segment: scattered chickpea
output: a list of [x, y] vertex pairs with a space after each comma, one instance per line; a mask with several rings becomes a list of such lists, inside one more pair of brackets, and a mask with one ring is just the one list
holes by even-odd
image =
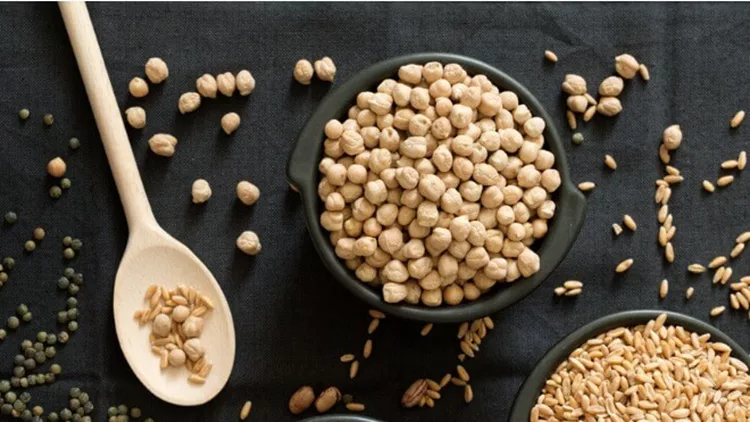
[[610, 117], [614, 116], [618, 114], [622, 111], [622, 107], [621, 103], [619, 99], [615, 97], [601, 97], [596, 107], [597, 112], [603, 115]]
[[186, 114], [194, 111], [198, 109], [201, 103], [201, 98], [199, 94], [194, 92], [189, 92], [181, 95], [178, 102], [178, 108], [181, 114]]
[[681, 129], [679, 125], [672, 125], [664, 130], [663, 137], [663, 143], [665, 147], [669, 150], [676, 150], [681, 144], [683, 136]]
[[306, 59], [300, 59], [295, 65], [293, 74], [296, 81], [303, 85], [310, 85], [314, 72], [313, 65]]
[[253, 92], [257, 83], [251, 73], [247, 70], [242, 70], [238, 72], [235, 78], [237, 90], [241, 96], [246, 96]]
[[135, 107], [130, 107], [125, 111], [126, 119], [129, 125], [133, 128], [137, 129], [141, 129], [145, 127], [146, 123], [146, 112], [142, 107], [134, 106]]
[[240, 116], [236, 113], [232, 112], [224, 115], [221, 120], [221, 126], [224, 131], [227, 135], [231, 135], [235, 131], [236, 131], [240, 124]]
[[208, 201], [212, 195], [212, 191], [209, 184], [206, 180], [202, 179], [198, 179], [193, 182], [192, 187], [192, 202], [196, 204], [204, 203]]
[[230, 97], [233, 95], [236, 87], [236, 82], [235, 77], [231, 72], [226, 72], [221, 74], [216, 77], [218, 91], [225, 96]]
[[149, 147], [155, 154], [166, 157], [170, 157], [174, 155], [175, 151], [175, 147], [177, 143], [177, 139], [173, 136], [168, 134], [160, 133], [156, 134], [149, 139]]
[[147, 84], [145, 80], [139, 77], [134, 77], [129, 83], [129, 91], [132, 96], [139, 98], [145, 97], [149, 93], [149, 89]]
[[65, 162], [61, 157], [56, 157], [49, 161], [47, 165], [47, 171], [50, 176], [56, 178], [60, 178], [64, 176], [66, 172], [67, 167]]
[[167, 79], [169, 75], [169, 71], [167, 65], [163, 59], [155, 57], [148, 60], [145, 65], [145, 73], [147, 77], [152, 83], [157, 84], [162, 82]]
[[258, 200], [260, 196], [260, 192], [257, 186], [248, 181], [240, 181], [237, 185], [236, 190], [238, 199], [244, 204], [249, 206], [254, 204]]
[[239, 249], [246, 254], [251, 255], [257, 255], [261, 250], [261, 246], [258, 235], [252, 231], [244, 231], [237, 239], [236, 244]]
[[209, 74], [204, 74], [196, 80], [196, 89], [201, 96], [208, 98], [216, 98], [217, 94], [217, 82], [215, 77]]
[[335, 77], [337, 69], [334, 63], [330, 57], [324, 57], [321, 59], [315, 61], [314, 66], [315, 74], [320, 80], [330, 82], [334, 82]]
[[621, 76], [626, 79], [630, 79], [634, 78], [637, 73], [639, 69], [639, 63], [632, 55], [628, 54], [623, 54], [615, 57], [615, 69], [617, 73]]

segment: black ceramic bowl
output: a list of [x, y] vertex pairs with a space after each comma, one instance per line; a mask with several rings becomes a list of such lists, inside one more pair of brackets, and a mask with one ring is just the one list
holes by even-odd
[[[586, 202], [583, 196], [571, 182], [564, 147], [553, 121], [537, 99], [522, 85], [501, 71], [485, 63], [463, 56], [440, 53], [425, 53], [399, 57], [379, 62], [360, 72], [337, 88], [324, 99], [302, 129], [297, 143], [290, 156], [287, 168], [288, 182], [301, 194], [309, 233], [321, 259], [338, 281], [370, 306], [395, 316], [430, 322], [460, 322], [492, 314], [520, 300], [540, 285], [561, 261], [569, 250], [581, 227], [585, 214]], [[475, 301], [459, 305], [434, 308], [419, 305], [389, 304], [382, 300], [380, 292], [357, 279], [354, 275], [336, 255], [330, 242], [328, 233], [319, 225], [319, 219], [324, 207], [317, 194], [317, 188], [320, 178], [318, 164], [323, 155], [324, 127], [329, 119], [345, 119], [348, 108], [355, 103], [356, 96], [360, 91], [374, 90], [383, 79], [396, 76], [400, 66], [411, 63], [425, 63], [431, 61], [460, 63], [470, 74], [484, 74], [502, 90], [511, 90], [517, 94], [521, 102], [527, 105], [534, 115], [542, 118], [548, 123], [544, 132], [546, 146], [556, 157], [555, 167], [561, 173], [562, 185], [555, 194], [556, 214], [550, 223], [548, 232], [537, 250], [541, 262], [540, 271], [527, 279], [520, 279], [512, 283], [498, 285]]]
[[722, 342], [733, 348], [732, 356], [750, 366], [750, 356], [735, 342], [728, 336], [713, 326], [681, 313], [656, 310], [634, 310], [609, 315], [589, 323], [566, 337], [547, 352], [543, 358], [539, 361], [518, 392], [508, 420], [513, 422], [528, 421], [532, 409], [548, 378], [562, 361], [566, 359], [570, 353], [588, 340], [617, 327], [624, 326], [630, 327], [644, 324], [665, 312], [668, 316], [666, 325], [682, 325], [686, 330], [700, 334], [709, 333], [712, 341]]
[[300, 422], [380, 422], [382, 421], [362, 416], [354, 415], [326, 415], [324, 416], [318, 416], [306, 419]]

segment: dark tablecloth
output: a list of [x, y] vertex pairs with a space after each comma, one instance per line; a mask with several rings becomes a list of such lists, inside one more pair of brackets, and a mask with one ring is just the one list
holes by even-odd
[[[233, 374], [222, 394], [200, 408], [180, 408], [158, 401], [141, 386], [125, 362], [114, 333], [111, 303], [113, 278], [127, 239], [127, 226], [59, 12], [54, 4], [2, 4], [0, 15], [0, 211], [17, 210], [20, 223], [0, 226], [0, 256], [15, 255], [19, 267], [0, 293], [0, 317], [8, 317], [20, 301], [29, 304], [35, 320], [0, 344], [0, 375], [9, 378], [18, 343], [41, 329], [52, 331], [64, 297], [54, 291], [62, 267], [59, 239], [68, 234], [82, 238], [86, 247], [73, 265], [84, 273], [87, 281], [80, 296], [81, 329], [56, 358], [65, 370], [58, 383], [31, 391], [47, 411], [61, 408], [72, 385], [91, 392], [101, 421], [109, 404], [137, 405], [159, 421], [234, 421], [244, 400], [253, 400], [252, 420], [274, 421], [293, 420], [285, 406], [290, 395], [299, 385], [337, 386], [368, 406], [366, 414], [390, 421], [506, 420], [517, 388], [543, 353], [571, 330], [604, 314], [636, 308], [660, 308], [680, 311], [708, 321], [709, 308], [727, 303], [728, 288], [713, 287], [708, 277], [687, 276], [686, 265], [730, 252], [736, 235], [748, 227], [748, 183], [743, 177], [711, 196], [701, 192], [700, 181], [718, 177], [720, 161], [735, 157], [748, 141], [748, 126], [730, 132], [727, 123], [736, 110], [749, 107], [750, 9], [747, 4], [449, 4], [191, 4], [91, 4], [92, 17], [120, 106], [143, 105], [149, 115], [146, 129], [129, 133], [156, 217], [166, 230], [192, 248], [213, 272], [227, 293], [235, 318], [238, 352]], [[574, 181], [595, 180], [585, 226], [566, 260], [540, 289], [494, 318], [498, 327], [483, 343], [479, 357], [468, 362], [476, 399], [464, 405], [461, 390], [448, 388], [434, 410], [401, 410], [400, 394], [417, 376], [439, 378], [457, 363], [456, 325], [438, 326], [428, 338], [419, 337], [420, 324], [387, 318], [374, 335], [374, 352], [353, 382], [337, 356], [347, 352], [359, 353], [367, 335], [367, 309], [334, 281], [317, 258], [305, 229], [298, 196], [286, 188], [285, 161], [303, 123], [329, 88], [318, 81], [308, 88], [293, 83], [290, 71], [298, 58], [331, 55], [338, 66], [337, 82], [370, 64], [402, 53], [444, 51], [469, 55], [497, 66], [528, 86], [547, 107], [567, 138], [560, 84], [566, 72], [579, 73], [588, 79], [592, 93], [603, 78], [613, 73], [613, 57], [627, 51], [650, 66], [652, 81], [631, 80], [622, 96], [624, 111], [617, 119], [597, 119], [581, 130], [587, 138], [582, 146], [567, 145]], [[657, 239], [653, 181], [663, 174], [656, 153], [664, 127], [679, 122], [686, 136], [673, 161], [686, 177], [670, 203], [677, 227], [675, 264], [665, 265]], [[194, 113], [183, 117], [175, 110], [178, 94], [192, 89], [197, 75], [250, 68], [258, 83], [252, 96], [210, 101]], [[127, 84], [150, 56], [161, 56], [170, 64], [170, 78], [142, 101], [127, 97]], [[73, 188], [57, 201], [49, 199], [45, 162], [58, 154], [67, 160]], [[750, 339], [746, 312], [729, 312], [711, 321], [747, 348]], [[157, 131], [173, 132], [180, 140], [177, 154], [169, 161], [149, 153], [146, 140]], [[241, 179], [251, 179], [261, 188], [262, 198], [252, 209], [236, 204], [234, 186]], [[264, 250], [256, 258], [243, 255], [233, 246], [237, 235], [248, 228], [260, 234]], [[556, 300], [551, 290], [566, 279], [582, 279], [587, 286], [577, 300]], [[205, 206], [191, 205], [189, 188], [195, 178], [209, 179], [215, 195]], [[32, 256], [22, 254], [22, 245], [37, 224], [47, 228], [48, 238]], [[232, 138], [219, 134], [219, 118], [231, 110], [242, 114], [242, 126]], [[636, 219], [639, 230], [614, 238], [610, 226], [628, 212]], [[636, 263], [625, 277], [613, 278], [614, 264], [630, 256]], [[604, 153], [612, 154], [620, 165], [615, 173], [602, 167]], [[662, 302], [657, 297], [661, 279], [670, 279], [670, 295]], [[561, 58], [555, 66], [543, 62], [543, 50], [552, 48]], [[748, 272], [747, 257], [730, 263], [738, 276]], [[81, 138], [83, 147], [74, 153], [66, 145], [72, 135]], [[31, 109], [31, 120], [21, 124], [16, 113], [22, 106]], [[45, 129], [40, 116], [54, 112], [55, 125]], [[683, 290], [695, 285], [695, 297], [686, 303]]]

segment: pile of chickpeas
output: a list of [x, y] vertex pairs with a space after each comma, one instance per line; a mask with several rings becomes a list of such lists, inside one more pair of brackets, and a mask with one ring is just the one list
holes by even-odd
[[389, 303], [423, 304], [427, 306], [454, 305], [477, 299], [496, 284], [529, 277], [539, 270], [540, 258], [530, 246], [545, 236], [556, 206], [551, 196], [561, 184], [560, 174], [554, 168], [555, 156], [543, 148], [545, 121], [533, 115], [513, 91], [501, 91], [484, 75], [469, 76], [460, 65], [431, 62], [423, 65], [409, 64], [399, 68], [398, 78], [381, 81], [376, 92], [360, 92], [344, 123], [333, 119], [325, 125], [324, 157], [318, 166], [322, 176], [317, 193], [326, 206], [319, 223], [328, 231], [336, 253], [361, 281], [382, 289], [383, 299]]

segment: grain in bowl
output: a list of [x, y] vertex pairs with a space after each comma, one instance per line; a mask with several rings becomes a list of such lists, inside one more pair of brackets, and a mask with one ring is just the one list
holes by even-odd
[[360, 280], [382, 290], [384, 300], [389, 303], [403, 302], [428, 306], [453, 305], [475, 300], [499, 282], [511, 282], [532, 276], [539, 270], [541, 260], [533, 248], [535, 241], [544, 237], [556, 206], [552, 196], [561, 184], [560, 173], [554, 168], [555, 156], [544, 147], [545, 120], [533, 115], [513, 91], [501, 91], [484, 75], [469, 76], [460, 65], [431, 62], [424, 65], [410, 64], [399, 68], [398, 79], [384, 79], [374, 92], [360, 92], [345, 121], [331, 120], [325, 126], [324, 155], [318, 166], [322, 177], [318, 187], [318, 194], [325, 207], [319, 222], [327, 230], [336, 254]]

